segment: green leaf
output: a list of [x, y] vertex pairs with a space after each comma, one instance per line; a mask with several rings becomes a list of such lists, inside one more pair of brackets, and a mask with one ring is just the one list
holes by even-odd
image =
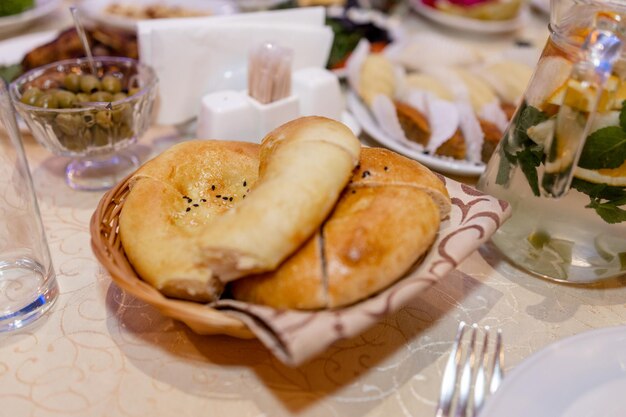
[[616, 200], [626, 198], [626, 188], [623, 187], [611, 186], [604, 184], [596, 184], [576, 178], [574, 178], [571, 187], [587, 195], [592, 199]]
[[326, 25], [333, 29], [334, 35], [333, 42], [327, 65], [328, 68], [332, 68], [342, 62], [356, 47], [360, 40], [364, 35], [363, 31], [356, 28], [346, 28], [338, 20], [326, 18]]
[[5, 16], [17, 14], [34, 7], [34, 0], [2, 0], [0, 3], [0, 16]]
[[623, 209], [617, 206], [615, 203], [611, 202], [600, 203], [599, 200], [592, 200], [590, 204], [587, 207], [594, 209], [603, 220], [610, 224], [614, 224], [626, 221], [626, 210]]
[[509, 154], [504, 148], [501, 148], [500, 154], [500, 158], [498, 170], [496, 178], [496, 184], [501, 185], [508, 187], [509, 179], [510, 181], [511, 170], [513, 166], [517, 165], [517, 158], [513, 155]]
[[540, 194], [538, 182], [538, 177], [537, 168], [541, 163], [543, 155], [543, 147], [539, 145], [533, 145], [524, 149], [516, 154], [520, 167], [525, 176], [526, 177], [534, 195], [539, 196]]
[[520, 113], [519, 120], [515, 124], [515, 128], [514, 135], [519, 145], [529, 142], [534, 143], [527, 134], [527, 130], [531, 127], [536, 125], [548, 119], [547, 115], [538, 109], [532, 106], [526, 105]]
[[0, 66], [0, 78], [4, 79], [6, 82], [10, 82], [22, 74], [23, 70], [21, 64], [17, 64], [4, 66]]
[[496, 184], [503, 185], [508, 184], [513, 166], [519, 165], [526, 178], [534, 194], [539, 196], [539, 191], [537, 167], [540, 165], [544, 157], [544, 150], [543, 145], [536, 144], [527, 134], [528, 129], [548, 119], [547, 115], [538, 109], [528, 105], [524, 101], [511, 124], [512, 131], [505, 133], [505, 138], [501, 147], [500, 162], [496, 179]]
[[598, 130], [588, 136], [579, 161], [578, 165], [583, 168], [590, 169], [595, 169], [616, 168], [622, 165], [626, 159], [626, 133], [621, 127], [615, 126], [609, 126]]

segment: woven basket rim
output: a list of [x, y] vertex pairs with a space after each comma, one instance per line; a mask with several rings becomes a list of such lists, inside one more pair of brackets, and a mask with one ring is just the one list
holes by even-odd
[[195, 302], [170, 298], [163, 295], [154, 287], [141, 279], [128, 260], [119, 239], [117, 222], [125, 201], [125, 197], [130, 190], [130, 183], [134, 172], [127, 176], [102, 196], [90, 220], [91, 247], [95, 256], [114, 282], [124, 291], [158, 309], [162, 314], [182, 321], [189, 325], [192, 329], [205, 334], [228, 334], [238, 337], [250, 338], [254, 336], [246, 324], [237, 318], [203, 304]]

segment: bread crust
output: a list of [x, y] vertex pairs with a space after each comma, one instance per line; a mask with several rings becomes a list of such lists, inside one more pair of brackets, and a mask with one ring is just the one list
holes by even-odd
[[177, 145], [140, 168], [130, 181], [130, 191], [120, 216], [120, 236], [128, 257], [140, 276], [168, 296], [199, 301], [212, 301], [219, 297], [226, 282], [243, 276], [274, 269], [313, 235], [331, 210], [350, 177], [359, 157], [360, 143], [351, 131], [341, 123], [321, 117], [308, 117], [289, 122], [268, 135], [260, 146], [247, 143], [215, 141], [193, 141]]
[[[397, 280], [424, 255], [434, 240], [439, 228], [440, 220], [448, 214], [450, 209], [450, 198], [444, 185], [438, 177], [420, 164], [387, 150], [378, 148], [362, 148], [360, 162], [333, 211], [320, 228], [315, 237], [276, 270], [256, 277], [245, 277], [230, 284], [231, 293], [236, 299], [272, 306], [277, 308], [314, 309], [341, 307], [363, 299], [383, 289]], [[308, 270], [298, 276], [293, 275], [295, 271], [294, 265], [306, 265]], [[310, 249], [316, 246], [322, 248], [322, 253]]]
[[383, 187], [351, 187], [340, 201], [329, 221], [325, 224], [323, 235], [328, 293], [328, 303], [326, 307], [333, 308], [351, 304], [383, 289], [397, 280], [428, 250], [438, 231], [440, 220], [437, 206], [429, 195], [418, 188], [391, 185]]
[[228, 282], [246, 275], [273, 270], [308, 239], [312, 236], [333, 207], [359, 159], [360, 142], [346, 126], [336, 121], [321, 117], [303, 117], [283, 125], [267, 135], [261, 145], [259, 178], [248, 198], [217, 218], [197, 237], [204, 261], [223, 282]]
[[130, 182], [130, 192], [126, 198], [120, 216], [119, 233], [126, 255], [140, 277], [168, 296], [198, 301], [210, 301], [218, 298], [224, 285], [214, 278], [198, 253], [195, 238], [198, 229], [206, 225], [244, 198], [247, 189], [257, 180], [259, 151], [258, 145], [248, 143], [213, 141], [189, 141], [175, 146], [148, 162], [133, 175]]
[[276, 271], [245, 277], [231, 283], [230, 288], [234, 298], [251, 302], [257, 304], [269, 305], [279, 309], [284, 308], [307, 310], [324, 308], [328, 303], [325, 289], [324, 274], [322, 266], [321, 241], [321, 236], [318, 232], [312, 237], [296, 252], [285, 261]]

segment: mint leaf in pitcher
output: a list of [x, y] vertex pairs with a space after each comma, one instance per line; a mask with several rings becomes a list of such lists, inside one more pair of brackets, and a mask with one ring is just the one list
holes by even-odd
[[590, 203], [585, 207], [594, 209], [599, 216], [605, 221], [610, 224], [620, 223], [626, 221], [626, 187], [610, 186], [606, 184], [595, 184], [575, 177], [572, 182], [572, 187], [578, 191], [587, 195], [590, 197]]
[[626, 221], [626, 210], [619, 207], [626, 204], [626, 199], [621, 201], [611, 201], [602, 203], [597, 200], [592, 200], [590, 204], [587, 207], [594, 209], [603, 220], [610, 224], [614, 224]]
[[533, 143], [527, 133], [528, 129], [548, 119], [548, 116], [540, 110], [527, 104], [520, 113], [520, 117], [515, 129], [514, 135], [517, 143], [521, 145], [529, 141]]
[[543, 149], [543, 145], [538, 144], [531, 139], [528, 134], [528, 129], [541, 123], [547, 120], [548, 116], [540, 110], [523, 102], [514, 119], [510, 124], [515, 128], [509, 133], [505, 134], [504, 143], [502, 148], [500, 164], [496, 180], [496, 183], [502, 185], [508, 183], [512, 167], [518, 165], [528, 181], [530, 187], [535, 195], [539, 196], [539, 191], [537, 167], [541, 164], [544, 156]]
[[544, 153], [543, 150], [543, 146], [537, 145], [532, 145], [520, 151], [516, 154], [518, 162], [522, 171], [527, 179], [534, 195], [539, 196], [540, 194], [538, 179], [537, 167], [541, 164]]
[[626, 159], [626, 132], [621, 127], [615, 126], [610, 126], [597, 130], [587, 137], [578, 165], [583, 168], [590, 169], [597, 169], [616, 168], [622, 165]]
[[605, 184], [598, 184], [589, 182], [575, 177], [572, 182], [571, 187], [582, 193], [588, 195], [591, 199], [620, 200], [626, 197], [626, 187], [612, 186]]

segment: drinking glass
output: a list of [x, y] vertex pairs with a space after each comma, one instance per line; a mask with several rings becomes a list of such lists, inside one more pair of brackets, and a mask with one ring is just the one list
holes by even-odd
[[6, 84], [0, 79], [0, 122], [4, 128], [4, 133], [0, 133], [0, 332], [17, 329], [41, 317], [53, 304], [58, 294], [58, 289], [31, 177], [21, 140], [15, 117], [15, 113], [8, 95]]
[[526, 270], [543, 277], [570, 283], [586, 283], [626, 274], [626, 47], [626, 2], [605, 0], [551, 0], [550, 36], [520, 105], [478, 184], [479, 189], [512, 203], [513, 215], [493, 236], [492, 241], [510, 261]]

